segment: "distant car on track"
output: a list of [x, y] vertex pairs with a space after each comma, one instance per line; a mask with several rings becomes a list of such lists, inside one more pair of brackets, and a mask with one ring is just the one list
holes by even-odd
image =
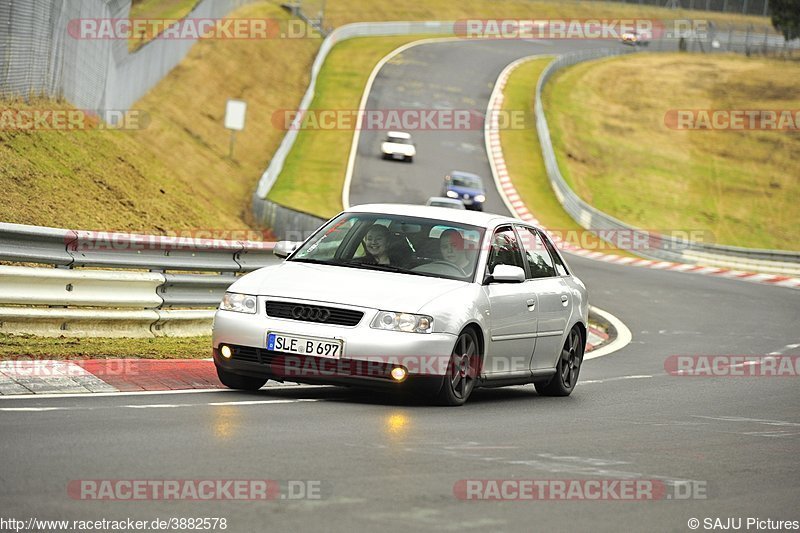
[[427, 200], [426, 205], [428, 206], [449, 208], [463, 210], [465, 209], [464, 203], [459, 199], [450, 198], [446, 197], [431, 197]]
[[650, 41], [650, 36], [648, 33], [641, 31], [627, 31], [622, 34], [621, 39], [622, 44], [634, 46], [648, 46]]
[[416, 154], [416, 150], [415, 145], [411, 139], [411, 135], [405, 132], [393, 131], [389, 131], [381, 145], [382, 158], [389, 159], [403, 160], [411, 162]]
[[472, 173], [454, 170], [445, 177], [442, 192], [442, 196], [461, 200], [466, 209], [481, 211], [483, 210], [483, 205], [486, 199], [485, 192], [485, 188], [481, 177]]
[[283, 263], [261, 269], [237, 279], [227, 291], [215, 315], [213, 329], [213, 358], [221, 382], [232, 389], [257, 390], [269, 379], [317, 384], [333, 384], [380, 388], [430, 397], [445, 405], [463, 405], [475, 387], [533, 384], [540, 395], [567, 396], [574, 390], [582, 363], [588, 322], [588, 295], [584, 284], [573, 274], [545, 232], [533, 225], [504, 216], [421, 206], [383, 204], [353, 207], [331, 219], [303, 243], [277, 242], [274, 254], [287, 258]]

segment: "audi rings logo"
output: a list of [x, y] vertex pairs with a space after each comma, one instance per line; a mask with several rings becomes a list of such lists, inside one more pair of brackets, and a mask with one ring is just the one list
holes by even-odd
[[297, 320], [302, 320], [318, 322], [326, 322], [331, 314], [329, 310], [324, 308], [307, 306], [295, 306], [292, 310], [292, 317]]

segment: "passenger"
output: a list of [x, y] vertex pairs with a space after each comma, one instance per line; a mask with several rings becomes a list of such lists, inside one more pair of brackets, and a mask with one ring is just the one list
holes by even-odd
[[448, 229], [443, 231], [439, 238], [440, 252], [444, 260], [457, 266], [467, 274], [470, 269], [471, 262], [465, 249], [465, 241], [461, 233], [454, 229]]
[[373, 224], [367, 232], [364, 238], [364, 247], [366, 254], [362, 261], [368, 264], [390, 265], [392, 262], [389, 254], [391, 238], [391, 234], [387, 227], [379, 224]]

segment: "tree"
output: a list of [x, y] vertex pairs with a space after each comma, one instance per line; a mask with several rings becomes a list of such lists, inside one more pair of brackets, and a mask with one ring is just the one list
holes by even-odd
[[771, 21], [776, 30], [780, 31], [784, 36], [787, 41], [800, 38], [800, 0], [770, 0], [769, 9], [771, 13]]

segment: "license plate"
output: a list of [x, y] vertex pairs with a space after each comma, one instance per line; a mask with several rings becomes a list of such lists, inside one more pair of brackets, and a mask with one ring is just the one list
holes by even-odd
[[320, 357], [335, 359], [340, 359], [342, 350], [342, 340], [337, 340], [325, 339], [268, 332], [267, 339], [267, 349], [271, 351]]
[[395, 153], [394, 155], [393, 153], [393, 158], [396, 159], [405, 159], [405, 156], [402, 154]]

